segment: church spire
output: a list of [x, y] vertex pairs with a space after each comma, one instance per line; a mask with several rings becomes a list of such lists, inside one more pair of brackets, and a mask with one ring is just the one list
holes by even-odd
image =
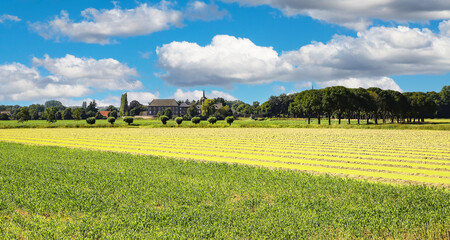
[[205, 92], [203, 88], [203, 99], [206, 99]]

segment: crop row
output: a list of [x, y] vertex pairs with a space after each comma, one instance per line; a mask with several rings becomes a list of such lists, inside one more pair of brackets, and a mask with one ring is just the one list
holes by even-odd
[[[186, 159], [245, 164], [272, 167], [367, 178], [385, 181], [411, 181], [419, 183], [436, 184], [450, 186], [450, 155], [449, 136], [447, 132], [429, 131], [421, 131], [420, 136], [411, 130], [409, 135], [402, 132], [399, 137], [398, 131], [381, 130], [371, 131], [346, 130], [290, 129], [255, 129], [67, 129], [13, 129], [0, 132], [0, 139], [12, 142], [58, 146], [153, 155]], [[375, 139], [378, 134], [381, 139]], [[403, 144], [394, 144], [399, 141]]]

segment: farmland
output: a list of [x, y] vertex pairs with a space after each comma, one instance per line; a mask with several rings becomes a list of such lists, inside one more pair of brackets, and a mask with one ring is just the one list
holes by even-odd
[[7, 129], [0, 131], [0, 139], [8, 142], [87, 149], [159, 156], [171, 158], [242, 164], [302, 171], [318, 174], [326, 174], [391, 183], [407, 183], [431, 185], [448, 188], [450, 185], [450, 135], [448, 131], [405, 131], [342, 129], [266, 129], [262, 128], [232, 129], [223, 129], [157, 128], [153, 129], [137, 128], [126, 129], [122, 128], [70, 129], [63, 129]]
[[[443, 239], [447, 238], [450, 225], [450, 194], [447, 189], [410, 185], [394, 185], [368, 182], [345, 178], [312, 175], [295, 171], [283, 171], [233, 164], [187, 161], [149, 156], [46, 146], [39, 146], [0, 142], [0, 239], [59, 239], [76, 238], [136, 239], [140, 238], [183, 239], [261, 239], [265, 238], [298, 239], [312, 238], [327, 239], [335, 238], [344, 239]], [[116, 136], [119, 132], [97, 131], [88, 128], [83, 131], [62, 131], [63, 129], [1, 131], [1, 138], [15, 134], [15, 137], [53, 137], [79, 139], [83, 136], [101, 139], [119, 142], [129, 139], [132, 133], [120, 132], [124, 136]], [[394, 151], [407, 151], [402, 147], [409, 146], [420, 136], [409, 133], [410, 138], [402, 141]], [[431, 156], [447, 143], [440, 142], [432, 145], [427, 156]], [[372, 133], [373, 142], [381, 134], [377, 144], [387, 140], [385, 133]], [[348, 134], [339, 133], [342, 143], [352, 142]], [[230, 141], [219, 135], [223, 141], [219, 147], [225, 148]], [[164, 135], [169, 139], [178, 133], [169, 131]], [[439, 136], [421, 131], [428, 139]], [[418, 148], [416, 155], [424, 154], [426, 149]], [[287, 135], [277, 140], [293, 141]], [[150, 138], [148, 131], [139, 141]], [[266, 133], [264, 140], [268, 141], [273, 136]], [[205, 144], [198, 139], [192, 145]], [[200, 136], [194, 134], [185, 138], [191, 139]], [[246, 136], [251, 136], [251, 132], [242, 132]], [[182, 144], [175, 142], [176, 146], [181, 149]], [[78, 146], [84, 148], [96, 148], [92, 146]], [[366, 151], [379, 150], [372, 147]], [[138, 142], [129, 142], [136, 147]], [[414, 147], [426, 145], [420, 143]], [[401, 131], [399, 137], [404, 137]]]

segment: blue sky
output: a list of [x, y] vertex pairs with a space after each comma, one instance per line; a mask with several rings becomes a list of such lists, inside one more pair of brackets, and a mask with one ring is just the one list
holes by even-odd
[[297, 92], [305, 89], [339, 85], [350, 87], [377, 87], [402, 91], [440, 91], [442, 86], [450, 84], [450, 15], [450, 5], [444, 1], [435, 1], [424, 7], [419, 0], [404, 1], [400, 0], [375, 1], [343, 0], [266, 0], [166, 1], [12, 0], [0, 2], [0, 95], [0, 104], [21, 104], [42, 103], [50, 99], [57, 99], [68, 105], [80, 105], [82, 101], [96, 99], [101, 105], [118, 104], [122, 93], [128, 92], [130, 98], [145, 103], [155, 98], [198, 99], [203, 88], [209, 98], [221, 96], [231, 100], [239, 99], [249, 103], [256, 101], [264, 102], [272, 95]]

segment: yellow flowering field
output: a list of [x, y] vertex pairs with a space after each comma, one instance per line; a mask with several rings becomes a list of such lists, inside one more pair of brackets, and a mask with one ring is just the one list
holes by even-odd
[[342, 129], [279, 129], [227, 128], [223, 129], [207, 128], [124, 128], [70, 129], [56, 128], [54, 129], [8, 129], [0, 130], [0, 140], [9, 142], [99, 150], [151, 155], [192, 160], [234, 163], [311, 172], [321, 174], [327, 174], [385, 182], [423, 184], [450, 187], [450, 131], [441, 131]]

